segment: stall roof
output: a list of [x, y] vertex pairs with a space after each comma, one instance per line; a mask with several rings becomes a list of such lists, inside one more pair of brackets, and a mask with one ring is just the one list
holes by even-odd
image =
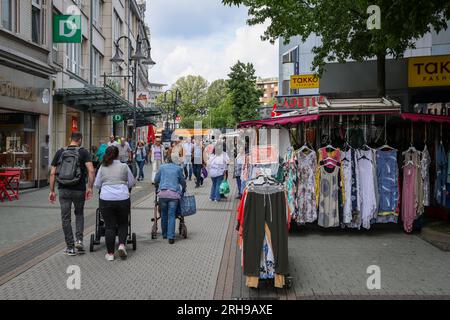
[[402, 113], [401, 116], [402, 119], [417, 122], [431, 122], [446, 123], [450, 123], [450, 116], [436, 115], [425, 114], [409, 113]]
[[306, 109], [299, 109], [280, 116], [267, 119], [247, 121], [242, 122], [237, 126], [240, 128], [250, 127], [275, 126], [292, 125], [304, 122], [309, 122], [318, 120], [321, 116], [334, 115], [372, 114], [401, 114], [401, 106], [398, 102], [384, 98], [369, 98], [367, 99], [325, 99], [324, 102], [319, 104], [319, 107]]

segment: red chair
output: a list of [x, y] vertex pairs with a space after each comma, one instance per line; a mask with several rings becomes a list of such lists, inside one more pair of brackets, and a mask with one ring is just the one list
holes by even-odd
[[1, 180], [0, 181], [0, 199], [3, 203], [4, 201], [3, 195], [4, 193], [6, 197], [7, 191], [5, 183]]
[[[8, 198], [13, 197], [15, 197], [18, 201], [19, 199], [19, 190], [20, 182], [21, 170], [19, 169], [8, 169], [4, 172], [9, 175], [10, 175], [10, 177], [7, 182], [6, 188], [8, 193]], [[12, 192], [8, 192], [8, 189], [10, 191]]]

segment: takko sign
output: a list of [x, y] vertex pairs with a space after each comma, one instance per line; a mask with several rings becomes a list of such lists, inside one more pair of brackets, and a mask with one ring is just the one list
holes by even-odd
[[305, 74], [301, 75], [292, 75], [290, 79], [290, 89], [306, 89], [319, 88], [320, 84], [319, 81], [319, 77], [315, 74]]
[[443, 86], [450, 86], [450, 55], [445, 55], [441, 56], [436, 56], [416, 57], [408, 59], [408, 83], [409, 87], [420, 87]]
[[277, 111], [292, 111], [296, 109], [302, 109], [318, 107], [320, 103], [321, 104], [325, 103], [325, 96], [296, 96], [294, 97], [278, 97]]

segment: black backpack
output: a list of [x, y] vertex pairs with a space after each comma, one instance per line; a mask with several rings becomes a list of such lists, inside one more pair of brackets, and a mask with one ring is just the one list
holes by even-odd
[[82, 178], [82, 170], [80, 160], [80, 155], [79, 153], [80, 147], [71, 148], [65, 147], [63, 151], [60, 156], [57, 164], [56, 179], [59, 185], [66, 186], [72, 186], [76, 185], [80, 183]]

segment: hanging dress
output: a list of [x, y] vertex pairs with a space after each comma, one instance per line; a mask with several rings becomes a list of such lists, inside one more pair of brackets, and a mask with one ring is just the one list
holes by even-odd
[[437, 202], [440, 206], [446, 206], [446, 192], [447, 170], [447, 164], [448, 166], [447, 158], [443, 144], [439, 143], [436, 149], [436, 169], [435, 192], [435, 198]]
[[285, 156], [284, 162], [285, 180], [285, 186], [287, 191], [288, 203], [289, 208], [292, 215], [291, 220], [297, 220], [298, 213], [296, 205], [296, 195], [297, 173], [297, 165], [295, 153], [293, 149], [289, 148]]
[[430, 154], [426, 145], [425, 145], [424, 149], [422, 152], [421, 162], [420, 162], [422, 178], [423, 182], [423, 204], [425, 207], [430, 206], [430, 179], [429, 170], [431, 162], [431, 158]]
[[339, 171], [340, 171], [339, 167], [327, 168], [323, 165], [319, 170], [321, 171], [320, 180], [319, 210], [318, 215], [318, 225], [326, 228], [339, 226]]
[[317, 220], [316, 194], [315, 191], [315, 178], [317, 163], [317, 158], [316, 153], [313, 151], [308, 154], [301, 152], [297, 152], [297, 193], [296, 197], [297, 203], [297, 215], [296, 222], [299, 224], [311, 223]]
[[372, 150], [362, 150], [360, 149], [356, 151], [357, 157], [357, 161], [358, 169], [360, 177], [360, 189], [361, 198], [360, 196], [361, 219], [361, 226], [366, 229], [370, 229], [371, 224], [371, 220], [376, 216], [377, 206], [376, 186], [375, 181], [376, 177], [374, 171], [374, 159]]
[[395, 150], [377, 150], [376, 155], [378, 189], [379, 196], [378, 203], [378, 210], [377, 223], [398, 223], [398, 216], [397, 209], [400, 197], [399, 193], [397, 151]]
[[348, 227], [352, 228], [360, 226], [360, 210], [359, 199], [360, 197], [359, 172], [356, 167], [357, 162], [355, 149], [352, 148], [347, 151], [342, 151], [342, 165], [344, 173], [344, 178], [345, 200], [343, 210], [343, 220], [340, 224], [344, 224]]

